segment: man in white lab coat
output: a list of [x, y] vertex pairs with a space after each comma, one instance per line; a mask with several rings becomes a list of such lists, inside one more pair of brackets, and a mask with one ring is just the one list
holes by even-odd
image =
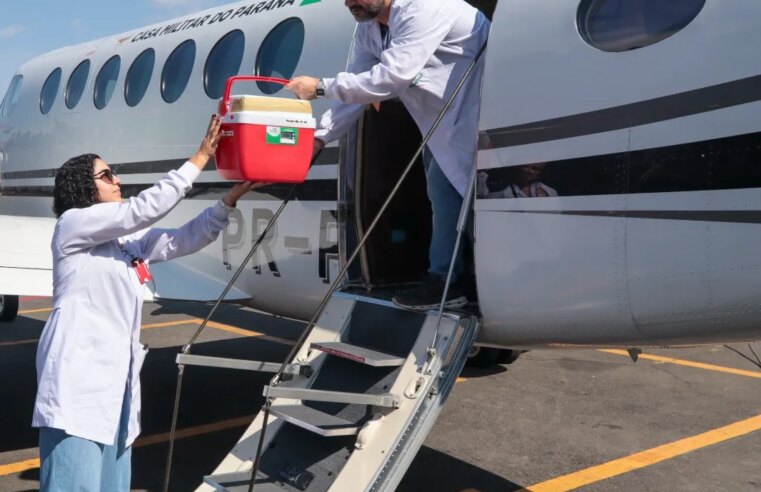
[[[483, 14], [462, 0], [345, 0], [346, 5], [359, 24], [355, 33], [348, 69], [332, 78], [295, 77], [287, 87], [303, 99], [326, 97], [336, 100], [331, 108], [323, 115], [316, 136], [316, 151], [321, 150], [324, 144], [342, 137], [361, 115], [365, 105], [399, 97], [424, 135], [428, 132], [487, 38], [490, 24]], [[426, 172], [428, 194], [433, 210], [433, 230], [429, 256], [429, 279], [414, 290], [394, 296], [394, 302], [408, 308], [431, 309], [440, 303], [456, 240], [456, 225], [470, 173], [475, 162], [483, 62], [483, 57], [429, 141], [423, 156]], [[451, 288], [445, 304], [452, 309], [467, 304], [467, 298]], [[457, 251], [453, 281], [463, 272], [461, 252]]]

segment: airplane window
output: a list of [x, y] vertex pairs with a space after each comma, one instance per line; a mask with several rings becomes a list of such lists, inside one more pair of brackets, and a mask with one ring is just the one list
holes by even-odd
[[67, 85], [65, 98], [66, 106], [70, 109], [74, 109], [79, 102], [84, 91], [89, 74], [90, 64], [90, 60], [85, 60], [76, 67], [69, 78]]
[[130, 107], [133, 107], [140, 103], [148, 88], [151, 79], [155, 61], [155, 52], [152, 48], [148, 48], [139, 55], [132, 64], [126, 76], [125, 89], [125, 100]]
[[699, 13], [705, 4], [705, 0], [686, 0], [674, 1], [652, 0], [583, 0], [579, 8], [577, 22], [580, 34], [589, 44], [603, 51], [618, 52], [636, 49], [651, 45], [669, 37], [686, 27]]
[[53, 70], [43, 85], [40, 96], [40, 110], [42, 114], [46, 114], [51, 110], [57, 95], [59, 89], [62, 76], [62, 70], [60, 67]]
[[23, 75], [16, 75], [12, 79], [8, 90], [0, 108], [0, 114], [4, 117], [10, 116], [18, 103], [20, 97], [23, 80]]
[[94, 103], [97, 109], [104, 109], [109, 102], [114, 92], [121, 66], [121, 60], [119, 56], [115, 55], [108, 60], [101, 69], [96, 79], [94, 94]]
[[245, 37], [242, 31], [238, 30], [234, 30], [227, 34], [214, 46], [209, 55], [206, 62], [204, 72], [204, 84], [205, 90], [208, 96], [213, 99], [219, 99], [223, 95], [226, 82], [229, 77], [237, 74], [242, 60], [245, 44]]
[[166, 102], [171, 104], [178, 100], [184, 91], [190, 78], [194, 63], [196, 54], [196, 43], [192, 40], [187, 40], [182, 43], [171, 53], [166, 62], [162, 72], [161, 89], [162, 97]]
[[[303, 22], [298, 18], [291, 18], [282, 22], [269, 33], [261, 45], [256, 62], [256, 75], [289, 79], [293, 76], [302, 52], [305, 36], [305, 30]], [[259, 89], [266, 94], [274, 94], [284, 87], [279, 84], [257, 82]]]

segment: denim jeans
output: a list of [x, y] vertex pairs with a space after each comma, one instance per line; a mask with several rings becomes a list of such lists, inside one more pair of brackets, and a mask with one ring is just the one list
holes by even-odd
[[40, 456], [41, 460], [40, 479], [40, 492], [66, 492], [70, 491], [95, 492], [130, 492], [132, 447], [125, 447], [130, 409], [130, 393], [128, 389], [123, 399], [119, 428], [117, 432], [116, 442], [112, 445], [106, 445], [78, 437], [68, 435], [62, 430], [46, 427], [40, 428]]
[[[459, 193], [452, 185], [439, 166], [430, 150], [426, 147], [423, 153], [423, 161], [425, 169], [427, 184], [427, 193], [433, 209], [432, 236], [429, 252], [429, 273], [438, 276], [443, 280], [446, 280], [457, 238], [457, 225], [463, 201], [463, 197]], [[462, 243], [457, 252], [453, 273], [452, 282], [457, 282], [463, 270], [462, 249]]]

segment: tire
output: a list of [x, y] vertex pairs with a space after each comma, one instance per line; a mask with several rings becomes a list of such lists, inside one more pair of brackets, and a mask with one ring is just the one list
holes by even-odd
[[502, 349], [504, 350], [500, 350], [500, 354], [498, 356], [497, 362], [500, 364], [511, 364], [517, 360], [524, 351], [520, 350]]
[[19, 300], [18, 296], [0, 295], [0, 321], [6, 322], [13, 321], [17, 317], [19, 304]]
[[484, 347], [473, 345], [470, 350], [466, 364], [471, 367], [479, 367], [483, 368], [487, 367], [491, 367], [497, 364], [498, 358], [500, 354], [501, 350], [496, 348]]

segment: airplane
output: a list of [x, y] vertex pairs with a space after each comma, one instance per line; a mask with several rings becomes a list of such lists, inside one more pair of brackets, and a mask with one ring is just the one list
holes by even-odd
[[[761, 42], [758, 2], [706, 0], [469, 0], [492, 20], [481, 101], [473, 243], [470, 254], [477, 301], [468, 312], [412, 313], [393, 308], [388, 294], [425, 274], [431, 215], [418, 165], [325, 309], [288, 364], [288, 379], [281, 372], [265, 390], [277, 420], [264, 432], [265, 415], [260, 414], [202, 489], [226, 490], [261, 475], [267, 484], [299, 484], [299, 490], [393, 490], [423, 440], [466, 357], [488, 364], [513, 359], [521, 350], [578, 347], [665, 347], [750, 341], [761, 339], [761, 267], [754, 246], [761, 240], [761, 89], [761, 64], [754, 50]], [[317, 0], [248, 0], [38, 56], [19, 67], [0, 108], [0, 226], [6, 239], [0, 247], [0, 289], [5, 319], [13, 319], [18, 295], [50, 295], [51, 194], [55, 169], [70, 156], [92, 151], [103, 156], [121, 176], [125, 196], [144, 190], [192, 153], [229, 75], [252, 74], [288, 78], [303, 74], [328, 76], [344, 70], [355, 25], [342, 3]], [[325, 149], [228, 297], [274, 314], [309, 320], [422, 139], [404, 107], [393, 99], [367, 111], [346, 139]], [[155, 266], [154, 298], [208, 300], [218, 296], [291, 187], [276, 183], [244, 197], [220, 241], [191, 257]], [[230, 185], [213, 170], [204, 172], [191, 193], [160, 225], [177, 226], [217, 200]], [[246, 94], [287, 96], [271, 84], [246, 85]], [[357, 362], [367, 368], [351, 385], [342, 380]], [[316, 115], [327, 109], [327, 101], [315, 101]], [[268, 444], [258, 461], [258, 440]], [[185, 363], [212, 364], [187, 357]]]

